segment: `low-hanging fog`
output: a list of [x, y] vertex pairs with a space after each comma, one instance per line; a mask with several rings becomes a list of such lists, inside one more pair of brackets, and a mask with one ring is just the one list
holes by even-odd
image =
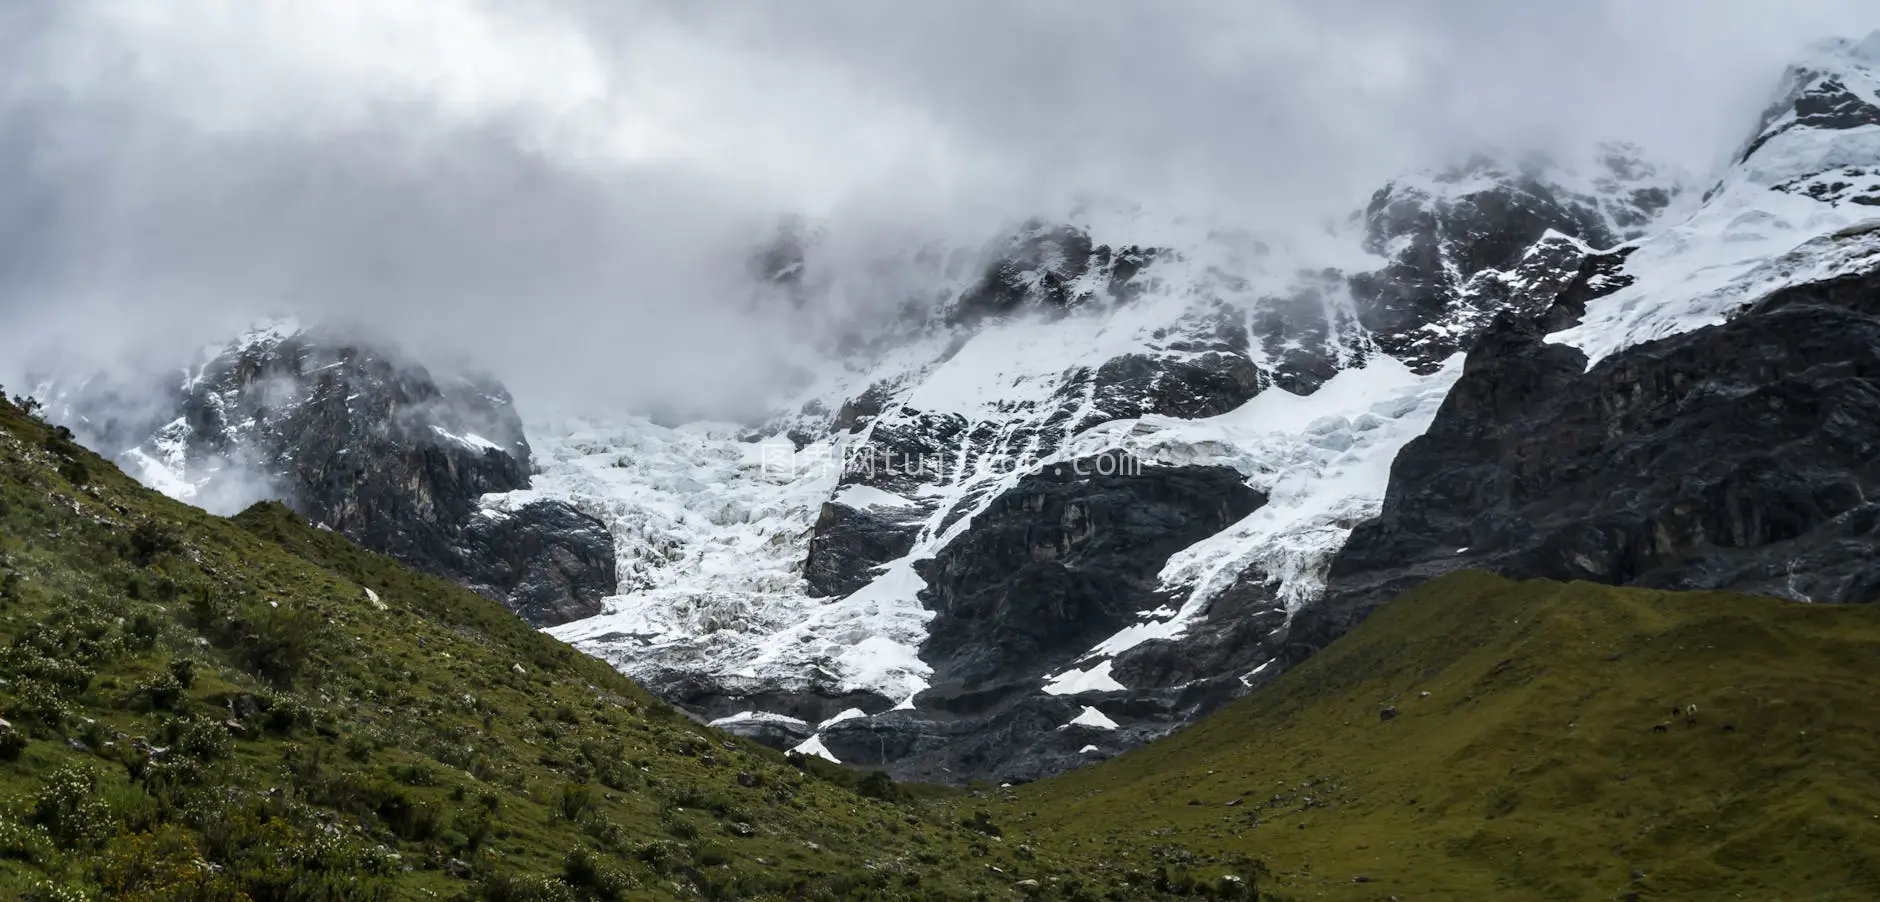
[[[1744, 138], [1782, 67], [1807, 40], [1880, 26], [1855, 0], [1508, 3], [1497, 0], [1292, 0], [1153, 3], [1085, 0], [870, 2], [371, 0], [14, 0], [0, 12], [0, 381], [17, 390], [26, 371], [165, 364], [272, 312], [356, 324], [433, 355], [463, 355], [495, 370], [522, 396], [585, 411], [734, 409], [792, 359], [805, 314], [752, 296], [742, 263], [784, 215], [804, 215], [826, 234], [811, 265], [838, 272], [927, 239], [979, 243], [1011, 219], [1063, 207], [1073, 196], [1151, 202], [1258, 229], [1301, 228], [1351, 209], [1388, 178], [1484, 146], [1544, 150], [1597, 139], [1630, 139], [1700, 175]], [[850, 308], [899, 303], [894, 284], [857, 282]]]

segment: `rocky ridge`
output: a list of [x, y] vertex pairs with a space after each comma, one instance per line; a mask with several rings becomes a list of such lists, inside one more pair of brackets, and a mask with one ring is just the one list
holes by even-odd
[[534, 624], [553, 624], [592, 615], [616, 588], [614, 545], [605, 525], [561, 502], [546, 499], [512, 512], [488, 512], [479, 505], [483, 494], [524, 489], [530, 481], [530, 449], [508, 391], [489, 377], [441, 377], [393, 352], [286, 320], [252, 330], [227, 347], [211, 349], [176, 382], [127, 416], [98, 415], [124, 409], [88, 395], [86, 387], [60, 396], [58, 404], [89, 444], [122, 451], [116, 456], [136, 477], [174, 497], [217, 508], [237, 509], [260, 499], [281, 499], [314, 523], [505, 603]]

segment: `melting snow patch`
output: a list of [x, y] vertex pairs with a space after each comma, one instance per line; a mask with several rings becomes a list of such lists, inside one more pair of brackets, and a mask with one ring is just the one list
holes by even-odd
[[1086, 754], [1095, 753], [1099, 751], [1098, 747], [1095, 744], [1083, 746], [1079, 751], [1080, 754]]
[[1268, 660], [1240, 677], [1243, 686], [1251, 686], [1251, 682], [1254, 677], [1270, 668], [1274, 662], [1272, 660]]
[[790, 716], [772, 713], [747, 710], [731, 715], [710, 721], [709, 726], [722, 726], [739, 723], [774, 723], [798, 726], [807, 726], [807, 722]]
[[791, 751], [801, 754], [821, 757], [833, 763], [841, 764], [840, 760], [831, 754], [823, 744], [819, 736], [813, 736], [791, 749]]
[[857, 708], [850, 708], [844, 710], [817, 725], [818, 731], [847, 720], [866, 717], [865, 712]]
[[1090, 692], [1123, 691], [1127, 688], [1111, 677], [1112, 661], [1106, 660], [1085, 670], [1073, 669], [1049, 678], [1042, 691], [1051, 695], [1074, 695]]
[[845, 487], [834, 496], [834, 501], [852, 508], [860, 509], [886, 507], [911, 507], [916, 503], [901, 496], [869, 486], [856, 484]]
[[1118, 724], [1094, 707], [1085, 706], [1079, 715], [1059, 729], [1066, 729], [1073, 726], [1081, 726], [1106, 730], [1113, 730], [1118, 728]]
[[474, 433], [467, 433], [460, 435], [451, 432], [440, 426], [432, 425], [431, 429], [443, 438], [470, 448], [474, 450], [503, 452], [504, 448]]

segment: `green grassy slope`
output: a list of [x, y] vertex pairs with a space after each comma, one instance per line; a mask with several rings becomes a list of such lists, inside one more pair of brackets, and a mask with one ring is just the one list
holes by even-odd
[[0, 728], [0, 899], [253, 900], [810, 898], [1018, 898], [1060, 876], [1091, 870], [1072, 853], [1009, 848], [948, 801], [915, 800], [906, 788], [780, 754], [702, 727], [657, 702], [607, 666], [535, 632], [498, 605], [309, 527], [278, 505], [259, 506], [230, 521], [155, 495], [12, 405], [0, 402], [0, 712], [10, 724]]
[[1114, 869], [1146, 869], [1175, 855], [1207, 861], [1245, 852], [1266, 860], [1287, 896], [1334, 899], [1880, 899], [1880, 606], [1815, 606], [1723, 593], [1670, 593], [1540, 581], [1520, 583], [1464, 572], [1431, 583], [1386, 607], [1355, 631], [1267, 688], [1187, 730], [1095, 768], [1018, 789], [991, 814], [1071, 847], [1104, 849]]

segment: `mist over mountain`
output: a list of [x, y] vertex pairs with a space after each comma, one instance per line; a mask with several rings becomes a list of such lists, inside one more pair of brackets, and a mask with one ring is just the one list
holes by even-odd
[[[823, 353], [815, 339], [918, 300], [933, 282], [904, 259], [921, 247], [977, 249], [1017, 221], [1065, 217], [1082, 200], [1116, 208], [1145, 203], [1228, 227], [1299, 237], [1349, 214], [1388, 178], [1457, 161], [1488, 146], [1578, 154], [1598, 140], [1629, 139], [1700, 177], [1715, 167], [1800, 41], [1846, 28], [1850, 4], [1808, 2], [1774, 15], [1756, 4], [1582, 4], [1571, 10], [1518, 10], [1490, 3], [1208, 5], [963, 4], [913, 11], [802, 3], [784, 11], [655, 2], [506, 5], [459, 0], [295, 5], [177, 2], [138, 11], [103, 2], [10, 4], [3, 48], [11, 78], [0, 98], [0, 171], [10, 188], [0, 206], [0, 294], [9, 385], [46, 362], [167, 365], [275, 313], [369, 328], [435, 359], [463, 355], [498, 373], [522, 396], [575, 412], [661, 409], [674, 418], [753, 414], [752, 399]], [[788, 216], [808, 217], [822, 237], [805, 256], [805, 271], [833, 286], [810, 315], [753, 297], [741, 262]]]
[[1848, 0], [1537, 4], [1452, 0], [721, 4], [648, 0], [280, 2], [21, 0], [0, 13], [0, 481], [0, 895], [69, 902], [64, 887], [138, 897], [391, 899], [850, 898], [1668, 898], [1873, 896], [1870, 714], [1872, 611], [1880, 580], [1880, 20]]

